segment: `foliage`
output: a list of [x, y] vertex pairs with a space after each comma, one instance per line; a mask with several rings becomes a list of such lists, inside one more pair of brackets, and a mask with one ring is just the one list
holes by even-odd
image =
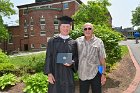
[[[118, 44], [119, 41], [123, 39], [120, 33], [116, 32], [117, 31], [111, 30], [113, 29], [105, 25], [100, 26], [102, 25], [94, 25], [94, 29], [95, 27], [94, 33], [95, 35], [103, 40], [105, 47], [107, 56], [106, 61], [107, 65], [107, 69], [109, 70], [111, 66], [115, 63], [120, 59], [121, 59], [121, 48]], [[76, 32], [74, 31], [73, 31], [71, 32], [73, 36], [70, 37], [74, 37], [74, 39], [78, 37], [79, 37], [80, 33], [83, 33], [79, 31], [78, 30], [76, 34], [72, 32]], [[83, 30], [78, 27], [78, 29], [82, 31]]]
[[10, 59], [10, 63], [14, 64], [17, 70], [18, 68], [20, 72], [19, 71], [20, 74], [31, 73], [42, 72], [44, 67], [45, 61], [45, 53], [38, 53], [40, 54], [35, 54], [26, 56], [22, 56], [12, 57]]
[[25, 87], [23, 91], [27, 93], [46, 93], [46, 92], [48, 89], [48, 81], [46, 80], [48, 80], [47, 76], [42, 73], [37, 73], [33, 75], [31, 75], [23, 79], [24, 84], [25, 82]]
[[79, 37], [83, 35], [82, 26], [82, 24], [79, 24], [75, 26], [75, 29], [70, 32], [70, 37], [74, 39], [77, 39], [75, 38]]
[[0, 63], [5, 63], [9, 62], [9, 58], [6, 54], [2, 52], [1, 48], [0, 50]]
[[0, 10], [1, 8], [0, 13], [1, 14], [4, 16], [9, 16], [15, 14], [15, 10], [11, 9], [14, 7], [13, 3], [10, 2], [10, 0], [0, 0]]
[[131, 22], [133, 25], [134, 26], [140, 26], [140, 6], [136, 7], [137, 8], [133, 11], [132, 12], [132, 17]]
[[122, 53], [122, 57], [129, 53], [128, 49], [126, 45], [122, 45], [124, 46], [121, 46]]
[[5, 73], [10, 72], [14, 69], [14, 66], [11, 62], [10, 64], [9, 57], [7, 55], [0, 50], [0, 76]]
[[16, 76], [12, 74], [5, 74], [1, 77], [0, 78], [0, 88], [3, 90], [6, 86], [11, 85], [15, 85], [18, 81]]
[[76, 81], [80, 80], [79, 79], [78, 73], [74, 73], [74, 80]]
[[15, 6], [9, 1], [11, 0], [0, 0], [0, 40], [3, 40], [8, 38], [8, 32], [6, 27], [3, 23], [2, 16], [9, 16], [15, 14], [15, 10], [11, 9]]
[[88, 5], [82, 4], [79, 9], [75, 14], [73, 17], [75, 21], [76, 26], [78, 24], [89, 22], [93, 24], [98, 25], [106, 24], [110, 25], [110, 14], [107, 8], [107, 6], [108, 6], [112, 5], [107, 1], [109, 0], [98, 0], [94, 1], [88, 1], [87, 4]]
[[97, 25], [99, 26], [95, 26], [95, 32], [94, 30], [95, 35], [103, 40], [105, 47], [107, 56], [106, 61], [108, 69], [115, 63], [120, 59], [121, 59], [121, 48], [118, 44], [119, 41], [122, 40], [121, 35], [120, 33], [114, 31], [110, 28], [104, 25], [105, 26], [103, 26]]
[[137, 30], [140, 34], [140, 27], [138, 27]]

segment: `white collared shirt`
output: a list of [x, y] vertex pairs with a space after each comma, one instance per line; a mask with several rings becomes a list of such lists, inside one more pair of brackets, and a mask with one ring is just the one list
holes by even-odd
[[68, 39], [70, 36], [69, 35], [65, 36], [61, 34], [58, 35], [63, 39]]

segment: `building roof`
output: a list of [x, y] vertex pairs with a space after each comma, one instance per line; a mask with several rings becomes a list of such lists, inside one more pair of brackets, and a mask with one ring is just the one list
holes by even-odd
[[[59, 2], [68, 1], [70, 0], [54, 0], [52, 1], [40, 2], [39, 2], [28, 4], [17, 6], [19, 8], [29, 7], [41, 5], [50, 4]], [[82, 1], [80, 0], [74, 0], [76, 1], [80, 4], [82, 4]]]

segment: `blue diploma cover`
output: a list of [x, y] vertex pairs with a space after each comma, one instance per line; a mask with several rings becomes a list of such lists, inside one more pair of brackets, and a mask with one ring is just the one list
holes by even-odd
[[56, 63], [60, 63], [64, 64], [67, 63], [72, 64], [73, 60], [72, 62], [72, 53], [57, 53], [57, 58]]

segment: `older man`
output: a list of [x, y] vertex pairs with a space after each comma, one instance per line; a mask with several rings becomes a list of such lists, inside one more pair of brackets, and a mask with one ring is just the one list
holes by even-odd
[[[94, 28], [92, 24], [90, 23], [85, 23], [83, 27], [83, 30], [84, 36], [77, 38], [78, 47], [79, 61], [78, 68], [78, 72], [80, 80], [80, 93], [88, 93], [90, 85], [91, 85], [92, 91], [92, 93], [101, 93], [101, 85], [105, 84], [106, 79], [105, 72], [106, 68], [105, 61], [106, 55], [103, 42], [100, 38], [97, 38], [94, 34]], [[102, 73], [100, 73], [98, 68], [101, 64], [103, 68], [103, 69]]]

